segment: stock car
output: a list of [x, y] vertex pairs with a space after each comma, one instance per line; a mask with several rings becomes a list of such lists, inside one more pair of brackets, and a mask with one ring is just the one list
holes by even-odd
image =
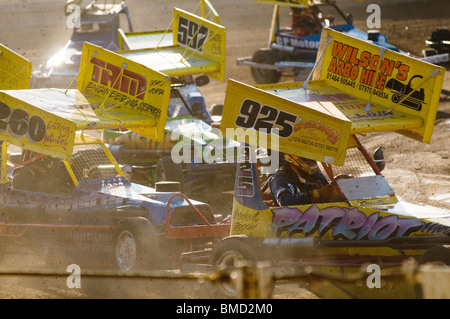
[[71, 5], [76, 6], [77, 1], [67, 1], [64, 7], [64, 12], [69, 20], [74, 26], [71, 37], [62, 49], [51, 57], [36, 70], [32, 72], [31, 83], [31, 88], [40, 88], [44, 87], [53, 88], [67, 88], [76, 78], [78, 73], [82, 50], [84, 41], [95, 44], [112, 51], [117, 51], [119, 48], [119, 30], [123, 30], [134, 31], [133, 26], [128, 7], [124, 1], [120, 3], [94, 0], [84, 8], [74, 9]]
[[[330, 28], [354, 37], [380, 46], [387, 49], [410, 55], [387, 42], [387, 37], [375, 29], [364, 32], [354, 27], [352, 14], [343, 12], [337, 5], [335, 0], [296, 0], [292, 1], [274, 0], [254, 0], [259, 3], [274, 5], [274, 10], [270, 32], [269, 47], [257, 50], [251, 57], [242, 57], [237, 59], [237, 65], [250, 66], [252, 77], [257, 84], [277, 83], [283, 74], [294, 74], [294, 80], [299, 81], [305, 80], [316, 60], [319, 42], [322, 28]], [[423, 55], [422, 59], [432, 63], [440, 63], [449, 61], [448, 54], [435, 53]], [[311, 10], [306, 15], [303, 10]]]
[[[346, 79], [344, 74], [337, 74], [333, 66], [337, 60], [334, 48], [338, 45], [356, 50], [355, 58], [362, 62], [364, 57], [380, 60], [379, 47], [326, 28], [322, 33], [320, 49], [321, 55], [314, 78], [306, 82], [252, 86], [229, 79], [224, 106], [227, 110], [222, 119], [221, 130], [240, 129], [241, 135], [236, 138], [247, 142], [241, 147], [232, 212], [231, 236], [224, 238], [202, 256], [208, 259], [210, 265], [221, 269], [236, 266], [238, 262], [271, 260], [273, 266], [282, 270], [292, 280], [303, 268], [305, 276], [296, 279], [304, 287], [323, 298], [410, 298], [421, 297], [420, 286], [416, 287], [401, 270], [406, 261], [413, 260], [420, 265], [427, 262], [450, 263], [450, 212], [446, 209], [406, 202], [399, 199], [382, 174], [385, 158], [379, 149], [371, 156], [359, 136], [379, 132], [392, 131], [422, 143], [430, 143], [443, 81], [445, 69], [392, 51], [384, 51], [383, 63], [399, 62], [408, 68], [407, 75], [400, 70], [387, 72], [383, 87], [375, 86], [368, 91], [364, 84], [364, 72], [370, 68], [363, 63], [354, 70], [358, 77]], [[272, 151], [305, 157], [318, 162], [329, 183], [310, 204], [279, 206], [263, 183], [268, 171], [257, 162], [255, 151], [264, 139]], [[406, 84], [419, 73], [423, 77], [421, 84], [413, 86], [415, 90], [423, 92], [424, 100], [420, 108], [401, 103], [407, 96], [396, 100], [387, 84], [393, 78]], [[368, 265], [375, 265], [381, 268], [381, 290], [366, 285]], [[222, 291], [228, 296], [237, 295], [234, 281], [223, 282]], [[190, 263], [201, 257], [197, 251], [192, 257], [185, 253], [184, 263]], [[251, 138], [253, 131], [259, 132], [259, 139]], [[261, 127], [269, 129], [262, 132]]]
[[[216, 127], [222, 111], [221, 105], [216, 105], [209, 111], [199, 88], [209, 82], [209, 77], [224, 81], [226, 28], [218, 24], [218, 13], [213, 13], [213, 22], [200, 16], [175, 8], [174, 13], [174, 30], [130, 33], [121, 33], [121, 50], [117, 53], [132, 60], [137, 61], [170, 77], [172, 85], [164, 141], [157, 143], [131, 131], [124, 132], [109, 130], [103, 131], [103, 138], [121, 164], [129, 164], [133, 166], [133, 180], [152, 186], [157, 181], [179, 181], [183, 192], [191, 196], [207, 196], [233, 190], [236, 170], [237, 143], [230, 139], [225, 139]], [[206, 1], [200, 2], [213, 12], [214, 8]], [[184, 144], [183, 150], [174, 149], [174, 145]], [[177, 161], [173, 160], [175, 154], [184, 159]]]
[[[180, 192], [178, 183], [159, 183], [153, 188], [129, 182], [129, 167], [120, 166], [102, 141], [89, 135], [86, 131], [108, 129], [122, 129], [126, 127], [158, 142], [162, 142], [170, 91], [170, 78], [162, 74], [95, 45], [85, 43], [81, 60], [84, 71], [78, 79], [77, 89], [12, 89], [0, 91], [1, 128], [0, 133], [1, 146], [0, 219], [0, 245], [2, 252], [8, 252], [8, 245], [22, 244], [32, 249], [49, 264], [56, 267], [74, 263], [85, 269], [113, 269], [125, 272], [162, 267], [158, 262], [167, 262], [183, 248], [185, 240], [190, 241], [190, 247], [203, 246], [228, 233], [231, 225], [218, 222], [209, 205], [190, 199]], [[116, 73], [116, 78], [103, 82], [102, 72], [117, 65], [124, 66], [124, 73]], [[114, 87], [114, 83], [132, 83], [137, 86], [134, 91], [124, 86]], [[158, 94], [149, 94], [154, 87], [158, 87]], [[141, 91], [136, 90], [139, 82], [141, 86]]]
[[[130, 182], [128, 177], [102, 142], [87, 135], [78, 134], [75, 139], [73, 153], [68, 161], [34, 152], [32, 156], [11, 154], [12, 161], [6, 162], [15, 166], [0, 185], [2, 218], [0, 222], [1, 254], [8, 250], [8, 245], [25, 245], [32, 250], [50, 266], [58, 266], [75, 263], [86, 269], [108, 269], [126, 272], [171, 267], [168, 261], [182, 250], [178, 240], [188, 238], [186, 234], [178, 235], [165, 229], [190, 224], [193, 231], [198, 225], [201, 229], [205, 228], [204, 218], [224, 236], [229, 233], [229, 224], [219, 224], [209, 205], [188, 198], [179, 192], [179, 186], [165, 183], [157, 185], [153, 188]], [[203, 235], [197, 232], [193, 243], [203, 248], [220, 233], [215, 230]], [[8, 155], [4, 152], [4, 162]]]

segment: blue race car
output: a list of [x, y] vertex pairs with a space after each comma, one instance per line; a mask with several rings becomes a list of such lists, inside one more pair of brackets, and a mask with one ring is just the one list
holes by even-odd
[[[294, 73], [294, 81], [304, 81], [315, 63], [322, 31], [323, 28], [330, 28], [346, 35], [372, 43], [393, 51], [402, 53], [409, 54], [388, 43], [385, 35], [380, 34], [380, 30], [370, 30], [366, 33], [356, 28], [353, 24], [353, 18], [350, 13], [344, 14], [336, 4], [336, 0], [293, 1], [287, 2], [275, 0], [269, 1], [256, 1], [268, 4], [275, 4], [270, 34], [270, 48], [263, 48], [256, 51], [252, 57], [237, 58], [237, 64], [250, 66], [253, 79], [258, 84], [267, 84], [279, 82], [281, 77], [284, 73]], [[448, 61], [448, 55], [435, 55], [421, 58], [427, 62], [438, 63]]]

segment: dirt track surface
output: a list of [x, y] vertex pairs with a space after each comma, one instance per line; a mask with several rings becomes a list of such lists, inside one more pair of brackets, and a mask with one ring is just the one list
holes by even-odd
[[[364, 139], [370, 150], [382, 145], [387, 162], [384, 174], [398, 196], [405, 200], [437, 206], [450, 210], [450, 72], [446, 72], [433, 138], [428, 146], [393, 133], [378, 133]], [[29, 0], [13, 1], [0, 0], [0, 42], [33, 61], [33, 69], [63, 46], [69, 38], [71, 31], [67, 29], [61, 0], [56, 6], [55, 1], [39, 0]], [[272, 7], [255, 3], [251, 0], [211, 1], [221, 17], [220, 23], [227, 28], [227, 77], [254, 85], [249, 68], [236, 66], [236, 58], [251, 55], [258, 49], [267, 45]], [[450, 27], [450, 4], [449, 0], [407, 1], [387, 1], [370, 1], [380, 4], [382, 12], [381, 32], [387, 34], [388, 42], [416, 55], [425, 47], [425, 41], [437, 27]], [[0, 298], [84, 298], [88, 295], [76, 290], [68, 290], [65, 284], [66, 277], [39, 277], [5, 276], [0, 278]], [[190, 11], [194, 10], [198, 0], [151, 0], [127, 0], [136, 31], [164, 30], [172, 20], [172, 10], [174, 6]], [[159, 298], [196, 298], [202, 286], [196, 283], [186, 285], [180, 284], [171, 287], [172, 293], [162, 294], [155, 294], [149, 285], [141, 290], [143, 294], [138, 297]], [[366, 31], [367, 4], [345, 0], [339, 1], [344, 12], [352, 12], [356, 27]], [[208, 104], [222, 103], [225, 93], [226, 83], [213, 81], [203, 90]], [[281, 298], [314, 298], [310, 294], [289, 286], [276, 291]], [[4, 260], [3, 264], [10, 262], [12, 266], [18, 261]], [[37, 267], [40, 263], [29, 257]], [[186, 287], [192, 287], [190, 291], [185, 293]]]

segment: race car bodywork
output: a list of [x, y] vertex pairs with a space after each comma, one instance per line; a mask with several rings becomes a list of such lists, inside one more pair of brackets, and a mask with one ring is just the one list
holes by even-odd
[[[72, 35], [70, 39], [62, 49], [47, 61], [39, 66], [39, 68], [32, 73], [31, 84], [31, 88], [41, 88], [45, 87], [54, 88], [67, 88], [76, 78], [78, 74], [82, 50], [84, 41], [94, 44], [112, 51], [117, 51], [119, 48], [119, 29], [133, 31], [133, 27], [128, 8], [125, 2], [115, 3], [107, 3], [108, 1], [99, 2], [95, 0], [84, 8], [78, 7], [79, 15], [79, 19], [72, 21], [73, 24], [80, 23], [74, 26]], [[64, 13], [67, 15], [74, 15], [71, 11], [71, 3], [69, 0], [64, 7]]]
[[[380, 267], [381, 271], [400, 271], [403, 262], [410, 258], [420, 262], [436, 260], [435, 249], [444, 249], [444, 254], [438, 256], [440, 263], [448, 261], [449, 251], [442, 247], [450, 242], [450, 212], [444, 209], [407, 203], [398, 199], [381, 172], [384, 166], [384, 159], [380, 150], [372, 157], [357, 136], [374, 132], [393, 131], [424, 143], [430, 142], [445, 69], [356, 39], [330, 29], [323, 29], [319, 50], [321, 54], [314, 69], [313, 78], [303, 83], [286, 83], [253, 87], [231, 80], [228, 85], [224, 107], [228, 110], [223, 116], [221, 129], [240, 129], [242, 138], [261, 127], [268, 128], [268, 138], [275, 141], [273, 151], [297, 155], [318, 161], [330, 184], [336, 192], [323, 193], [309, 204], [280, 207], [273, 200], [273, 196], [261, 185], [262, 175], [253, 151], [259, 146], [255, 138], [241, 148], [234, 196], [231, 235], [217, 244], [210, 256], [211, 265], [232, 266], [238, 260], [255, 261], [269, 259], [277, 266], [288, 268], [298, 266], [308, 270], [312, 276], [300, 279], [309, 290], [324, 298], [404, 298], [415, 297], [413, 286], [403, 277], [382, 277], [381, 289], [373, 289], [366, 284], [368, 264]], [[400, 101], [392, 99], [393, 94], [387, 84], [393, 78], [405, 84], [418, 73], [422, 76], [420, 83], [414, 85], [414, 92], [423, 91], [424, 97], [422, 108], [412, 108], [401, 103], [407, 96]], [[371, 83], [366, 82], [371, 63], [377, 61]], [[325, 276], [327, 280], [319, 281], [313, 275]], [[265, 115], [272, 114], [269, 120]]]
[[0, 66], [2, 67], [0, 70], [0, 89], [28, 89], [30, 85], [31, 63], [29, 60], [20, 55], [1, 44], [0, 45]]
[[[0, 208], [2, 213], [0, 221], [0, 245], [3, 250], [10, 244], [20, 243], [37, 250], [39, 256], [59, 266], [74, 263], [86, 268], [97, 269], [111, 268], [126, 271], [156, 267], [158, 261], [168, 261], [169, 255], [181, 247], [179, 242], [187, 238], [193, 238], [190, 244], [211, 242], [217, 235], [222, 236], [229, 233], [229, 224], [219, 225], [209, 205], [190, 200], [171, 185], [159, 184], [152, 188], [129, 182], [129, 176], [116, 161], [103, 142], [84, 133], [85, 130], [128, 128], [160, 143], [163, 139], [166, 116], [170, 93], [170, 79], [165, 75], [97, 46], [86, 43], [83, 50], [77, 89], [42, 89], [0, 90], [0, 106], [2, 114], [0, 136], [2, 143], [1, 161]], [[8, 153], [8, 144], [23, 149], [19, 156]], [[187, 230], [183, 229], [186, 224], [193, 225]], [[168, 253], [164, 259], [163, 252]]]
[[[163, 32], [142, 33], [137, 35], [124, 34], [122, 38], [126, 48], [136, 48], [135, 42], [140, 44], [137, 49], [119, 51], [118, 53], [131, 60], [136, 61], [165, 74], [172, 79], [171, 92], [164, 141], [160, 144], [132, 132], [104, 131], [103, 140], [108, 144], [120, 163], [134, 165], [133, 178], [141, 183], [152, 185], [158, 181], [179, 181], [183, 191], [191, 196], [220, 192], [233, 189], [236, 169], [235, 157], [238, 144], [231, 140], [224, 139], [220, 131], [213, 127], [214, 120], [198, 87], [209, 82], [209, 76], [221, 81], [224, 81], [226, 29], [216, 23], [182, 10], [174, 8], [174, 31], [169, 33]], [[168, 36], [173, 37], [167, 44], [161, 45]], [[176, 145], [183, 145], [182, 149], [173, 147]], [[202, 74], [194, 79], [196, 74]]]
[[[271, 26], [269, 43], [269, 47], [256, 51], [252, 57], [237, 58], [237, 65], [250, 66], [253, 79], [258, 84], [278, 83], [283, 73], [293, 73], [295, 81], [304, 81], [315, 62], [322, 28], [328, 27], [356, 38], [370, 42], [388, 49], [410, 55], [387, 43], [387, 38], [377, 30], [371, 30], [366, 33], [354, 27], [351, 14], [344, 14], [336, 4], [335, 0], [314, 1], [308, 0], [293, 1], [271, 0], [254, 0], [259, 3], [275, 5]], [[441, 63], [449, 60], [448, 54], [435, 55], [422, 58], [428, 62], [433, 63]], [[290, 20], [282, 19], [286, 15], [286, 7], [290, 7]], [[296, 12], [300, 10], [310, 10], [308, 14]], [[308, 23], [304, 22], [305, 19], [312, 19]]]

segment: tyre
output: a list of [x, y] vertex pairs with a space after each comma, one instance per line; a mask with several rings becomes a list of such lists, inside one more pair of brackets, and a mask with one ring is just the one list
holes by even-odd
[[[426, 264], [430, 264], [448, 267], [450, 266], [450, 246], [446, 245], [442, 245], [444, 246], [439, 246], [431, 248], [424, 253], [418, 260], [418, 267]], [[422, 287], [417, 283], [414, 288], [416, 294], [416, 298], [423, 299], [423, 294]]]
[[127, 218], [119, 222], [119, 226], [116, 233], [115, 244], [115, 259], [117, 268], [122, 271], [127, 272], [141, 270], [148, 270], [156, 268], [159, 263], [157, 259], [159, 257], [158, 250], [158, 244], [157, 237], [150, 222], [146, 219], [142, 217], [138, 217], [134, 218]]
[[[215, 246], [210, 256], [209, 263], [211, 265], [218, 269], [221, 268], [226, 268], [231, 273], [232, 269], [237, 266], [241, 262], [253, 262], [266, 260], [268, 256], [264, 253], [263, 244], [257, 239], [252, 237], [242, 236], [232, 236], [224, 239]], [[219, 296], [227, 298], [234, 298], [237, 296], [236, 285], [232, 280], [226, 280], [219, 283]]]
[[[265, 84], [276, 83], [280, 80], [282, 73], [276, 70], [266, 69], [261, 68], [251, 67], [251, 73], [254, 80], [257, 84]], [[275, 52], [269, 49], [262, 49], [257, 51], [256, 51], [252, 57], [252, 62], [264, 64], [268, 64], [273, 65], [277, 62], [277, 57]]]
[[161, 158], [157, 164], [156, 173], [158, 182], [167, 181], [180, 182], [182, 185], [183, 177], [183, 170], [181, 164], [175, 164], [169, 156], [166, 156]]

